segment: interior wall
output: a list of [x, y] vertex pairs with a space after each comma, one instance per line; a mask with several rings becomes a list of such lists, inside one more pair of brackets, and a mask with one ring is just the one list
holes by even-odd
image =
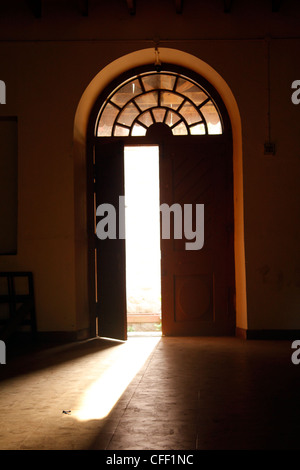
[[[79, 331], [89, 327], [86, 268], [85, 184], [83, 176], [85, 170], [84, 127], [87, 116], [83, 111], [78, 119], [78, 112], [84, 104], [85, 89], [97, 95], [95, 79], [101, 71], [110, 71], [101, 84], [130, 65], [126, 63], [129, 53], [139, 62], [139, 51], [152, 50], [159, 39], [159, 49], [173, 51], [172, 61], [187, 59], [184, 66], [207, 64], [206, 72], [220, 93], [233, 119], [236, 112], [240, 117], [240, 124], [234, 125], [236, 148], [242, 150], [243, 160], [234, 155], [235, 173], [244, 177], [235, 179], [236, 237], [236, 260], [239, 288], [237, 294], [238, 327], [245, 329], [300, 329], [300, 320], [297, 310], [300, 298], [300, 267], [297, 241], [300, 225], [298, 214], [299, 196], [299, 108], [291, 102], [291, 83], [300, 77], [300, 65], [298, 60], [300, 7], [298, 2], [287, 2], [279, 13], [272, 13], [268, 2], [237, 2], [231, 14], [225, 14], [219, 2], [185, 2], [182, 15], [176, 15], [172, 2], [154, 2], [150, 11], [148, 2], [140, 0], [137, 4], [137, 15], [129, 15], [125, 2], [117, 0], [113, 9], [110, 2], [91, 2], [92, 10], [89, 17], [82, 17], [76, 8], [71, 9], [65, 1], [58, 11], [58, 2], [45, 2], [42, 18], [35, 18], [24, 2], [23, 10], [14, 10], [12, 2], [5, 2], [0, 20], [1, 79], [6, 83], [6, 104], [0, 104], [0, 117], [16, 116], [18, 120], [18, 253], [0, 257], [0, 270], [29, 270], [34, 272], [38, 327], [39, 331]], [[264, 155], [264, 143], [269, 139], [276, 144], [276, 155]], [[188, 61], [190, 57], [198, 58], [192, 63]], [[149, 20], [152, 10], [156, 14]]]
[[[248, 299], [249, 319], [249, 329], [300, 329], [299, 308], [299, 272], [299, 251], [297, 247], [299, 235], [299, 211], [300, 193], [299, 188], [300, 154], [299, 135], [300, 107], [292, 103], [291, 96], [293, 91], [291, 87], [292, 82], [300, 76], [299, 61], [295, 60], [297, 50], [300, 46], [300, 39], [270, 40], [270, 140], [276, 144], [276, 155], [264, 155], [260, 143], [248, 144], [248, 153], [245, 157], [245, 172], [248, 176], [245, 183], [245, 192], [248, 196], [246, 201], [247, 213], [245, 231], [247, 235], [246, 244], [246, 255], [249, 261], [247, 268], [247, 287], [251, 293]], [[252, 140], [254, 136], [252, 132], [248, 140]], [[264, 133], [267, 137], [268, 130]]]

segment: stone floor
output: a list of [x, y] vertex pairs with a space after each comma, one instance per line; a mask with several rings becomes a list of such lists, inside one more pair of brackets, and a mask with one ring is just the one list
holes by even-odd
[[300, 367], [291, 362], [291, 343], [286, 341], [245, 341], [234, 338], [182, 338], [142, 337], [132, 337], [125, 343], [98, 338], [80, 343], [37, 350], [33, 353], [7, 357], [7, 363], [0, 366], [0, 449], [21, 450], [84, 449], [131, 450], [260, 449], [299, 449], [300, 421]]

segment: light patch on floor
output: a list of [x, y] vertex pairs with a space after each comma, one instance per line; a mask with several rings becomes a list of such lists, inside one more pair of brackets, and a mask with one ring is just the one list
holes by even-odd
[[[103, 338], [98, 338], [77, 344], [51, 348], [16, 360], [8, 360], [6, 366], [1, 366], [0, 395], [0, 450], [52, 449], [56, 450], [71, 449], [83, 449], [89, 447], [96, 435], [101, 441], [97, 445], [106, 448], [115, 431], [117, 424], [115, 414], [126, 408], [143, 375], [143, 369], [161, 337], [130, 338], [127, 342], [114, 341]], [[108, 413], [115, 405], [115, 413]], [[8, 373], [7, 379], [1, 374]], [[117, 403], [122, 395], [122, 399]]]
[[108, 415], [138, 372], [146, 362], [159, 340], [159, 337], [133, 338], [117, 347], [117, 353], [112, 362], [108, 364], [108, 367], [103, 370], [98, 379], [93, 382], [84, 393], [78, 409], [72, 414], [80, 420], [103, 419]]

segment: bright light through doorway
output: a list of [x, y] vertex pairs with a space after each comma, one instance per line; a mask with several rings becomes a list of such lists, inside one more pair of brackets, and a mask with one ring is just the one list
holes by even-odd
[[126, 248], [126, 286], [128, 334], [161, 333], [161, 294], [160, 249], [159, 174], [159, 146], [154, 146], [125, 147], [124, 161], [125, 173], [125, 208]]

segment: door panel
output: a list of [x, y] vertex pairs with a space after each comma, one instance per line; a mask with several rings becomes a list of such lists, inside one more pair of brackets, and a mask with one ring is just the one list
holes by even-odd
[[[222, 136], [165, 136], [160, 146], [160, 203], [166, 203], [170, 206], [175, 203], [183, 204], [204, 204], [204, 247], [199, 250], [186, 250], [185, 243], [190, 241], [185, 238], [175, 239], [172, 232], [169, 240], [161, 239], [162, 313], [162, 331], [164, 335], [184, 336], [234, 334], [235, 322], [235, 314], [233, 306], [234, 286], [233, 213], [232, 145]], [[125, 240], [119, 238], [100, 240], [95, 236], [95, 243], [97, 254], [97, 308], [99, 335], [122, 340], [127, 339], [126, 305]], [[105, 144], [99, 142], [95, 147], [95, 207], [103, 203], [110, 203], [118, 210], [120, 196], [124, 195], [124, 144], [111, 140]]]
[[[119, 237], [119, 196], [124, 196], [124, 146], [122, 142], [111, 142], [103, 143], [100, 142], [95, 145], [95, 210], [101, 204], [111, 204], [116, 210], [116, 239], [107, 238], [101, 241], [95, 234], [96, 257], [97, 261], [96, 266], [96, 281], [97, 297], [96, 310], [98, 318], [98, 335], [101, 336], [123, 340], [127, 340], [126, 307], [126, 283], [125, 260], [125, 240]], [[95, 224], [99, 223], [99, 217], [95, 217]]]
[[[183, 137], [165, 139], [160, 162], [161, 186], [161, 204], [166, 203], [170, 206], [175, 203], [179, 203], [183, 209], [184, 204], [193, 204], [193, 209], [198, 204], [204, 204], [204, 247], [199, 250], [187, 250], [184, 244], [188, 241], [184, 236], [180, 239], [175, 239], [173, 235], [169, 240], [161, 240], [162, 258], [162, 326], [164, 335], [213, 335], [234, 333], [234, 315], [232, 301], [234, 281], [233, 237], [232, 158], [231, 145], [225, 139], [212, 136], [206, 138], [193, 136]], [[195, 210], [192, 217], [195, 229]]]

